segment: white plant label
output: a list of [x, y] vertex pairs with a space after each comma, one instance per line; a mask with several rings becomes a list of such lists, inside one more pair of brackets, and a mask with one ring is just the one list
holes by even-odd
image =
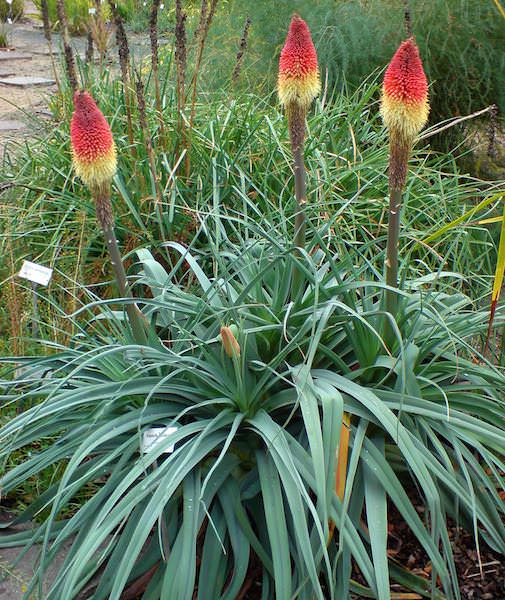
[[[143, 432], [142, 449], [143, 453], [146, 453], [153, 449], [156, 445], [164, 441], [179, 429], [176, 427], [153, 427]], [[165, 455], [174, 451], [174, 443], [164, 450]]]
[[91, 15], [95, 15], [96, 13], [96, 8], [92, 7], [88, 9], [88, 13]]
[[53, 273], [53, 269], [48, 268], [38, 264], [25, 260], [18, 275], [22, 278], [26, 279], [32, 282], [40, 285], [47, 286], [51, 279]]

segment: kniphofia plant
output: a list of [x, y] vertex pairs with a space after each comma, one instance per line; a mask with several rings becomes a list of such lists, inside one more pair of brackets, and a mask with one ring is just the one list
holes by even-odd
[[[381, 115], [389, 133], [390, 146], [389, 169], [389, 190], [390, 196], [388, 234], [386, 256], [386, 283], [392, 288], [398, 287], [398, 249], [402, 193], [406, 181], [409, 155], [415, 138], [427, 121], [429, 111], [428, 94], [428, 83], [414, 38], [410, 38], [402, 43], [394, 55], [385, 73], [383, 87], [381, 105]], [[393, 315], [397, 313], [397, 294], [389, 289], [386, 294], [386, 310]]]
[[[116, 172], [117, 166], [116, 149], [109, 124], [89, 93], [85, 91], [77, 91], [74, 95], [74, 104], [75, 110], [73, 114], [70, 127], [73, 165], [76, 173], [90, 190], [95, 204], [97, 218], [106, 241], [113, 269], [120, 293], [124, 297], [131, 295], [115, 234], [113, 213], [110, 197], [111, 182]], [[135, 339], [141, 344], [147, 342], [146, 332], [140, 312], [135, 304], [127, 303], [126, 310]]]
[[[294, 164], [296, 206], [294, 244], [299, 249], [305, 247], [306, 215], [306, 177], [304, 161], [305, 122], [308, 109], [314, 98], [319, 94], [321, 86], [316, 52], [309, 29], [305, 21], [295, 14], [292, 19], [286, 40], [280, 56], [278, 82], [278, 89], [279, 99], [287, 114], [289, 132]], [[301, 292], [302, 276], [298, 268], [294, 270], [292, 289], [293, 299]]]

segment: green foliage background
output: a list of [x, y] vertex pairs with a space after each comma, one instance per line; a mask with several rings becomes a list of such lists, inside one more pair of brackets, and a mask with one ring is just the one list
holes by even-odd
[[[231, 32], [235, 33], [237, 43], [246, 16], [251, 16], [252, 22], [246, 61], [250, 77], [248, 83], [259, 82], [266, 89], [271, 89], [276, 76], [278, 57], [290, 15], [296, 10], [309, 23], [317, 49], [323, 77], [328, 76], [328, 86], [357, 88], [372, 72], [379, 71], [385, 67], [402, 39], [406, 37], [404, 23], [403, 0], [282, 0], [275, 1], [275, 10], [269, 1], [261, 0], [252, 4], [247, 0], [230, 0], [215, 20], [212, 29], [211, 51], [208, 56], [208, 73], [219, 77], [223, 60], [233, 61], [233, 50], [227, 51]], [[420, 50], [431, 85], [432, 110], [431, 121], [471, 112], [493, 103], [505, 111], [505, 88], [502, 83], [505, 70], [505, 54], [502, 49], [505, 36], [505, 21], [500, 15], [492, 0], [430, 0], [429, 3], [411, 1], [413, 31]]]

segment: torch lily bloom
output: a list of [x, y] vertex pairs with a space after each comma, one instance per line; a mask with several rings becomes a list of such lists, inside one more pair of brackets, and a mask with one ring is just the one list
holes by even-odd
[[76, 173], [90, 189], [98, 189], [110, 183], [116, 171], [117, 166], [116, 151], [115, 145], [109, 125], [90, 94], [85, 91], [77, 91], [74, 96], [74, 102], [75, 110], [72, 117], [70, 128], [73, 164]]
[[[111, 190], [111, 182], [117, 168], [116, 148], [109, 125], [90, 94], [85, 91], [77, 91], [74, 95], [74, 112], [71, 120], [70, 131], [73, 165], [77, 174], [89, 188], [95, 203], [96, 215], [104, 236], [111, 259], [111, 263], [121, 296], [132, 296], [128, 283], [119, 247], [115, 236], [113, 212], [110, 198]], [[140, 344], [147, 343], [147, 328], [142, 313], [134, 303], [127, 303], [125, 309], [136, 341]]]
[[[317, 55], [308, 26], [300, 16], [295, 14], [292, 18], [286, 40], [280, 56], [278, 80], [278, 92], [280, 102], [286, 110], [290, 140], [293, 156], [293, 162], [295, 182], [295, 194], [297, 206], [295, 216], [294, 243], [298, 249], [305, 247], [306, 231], [306, 175], [304, 161], [305, 124], [307, 111], [312, 101], [320, 93], [320, 84]], [[292, 289], [293, 298], [300, 294], [303, 283], [303, 275], [299, 268], [295, 267], [293, 272]]]
[[394, 55], [385, 73], [381, 106], [381, 113], [383, 120], [391, 135], [396, 135], [407, 141], [411, 141], [419, 133], [426, 123], [429, 111], [428, 94], [428, 84], [418, 49], [413, 39], [411, 38], [402, 43]]
[[[385, 73], [381, 105], [381, 115], [389, 133], [390, 150], [389, 161], [389, 190], [390, 194], [388, 232], [386, 252], [386, 282], [389, 287], [386, 291], [386, 311], [394, 316], [397, 314], [398, 296], [391, 288], [398, 288], [399, 246], [402, 194], [407, 178], [408, 162], [411, 149], [415, 138], [426, 123], [429, 111], [428, 94], [428, 84], [418, 49], [412, 37], [402, 43], [394, 55]], [[395, 337], [391, 323], [386, 321], [386, 338], [393, 344]]]
[[279, 66], [278, 87], [279, 100], [283, 106], [287, 108], [291, 105], [295, 105], [306, 111], [315, 97], [319, 94], [321, 86], [320, 81], [316, 50], [312, 41], [310, 31], [305, 21], [295, 13], [292, 19], [286, 41], [281, 53]]

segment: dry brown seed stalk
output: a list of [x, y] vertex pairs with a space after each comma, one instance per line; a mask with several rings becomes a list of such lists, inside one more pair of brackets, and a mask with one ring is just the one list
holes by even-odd
[[159, 221], [161, 237], [166, 242], [163, 224], [162, 203], [162, 192], [156, 170], [156, 165], [154, 151], [147, 121], [146, 106], [145, 101], [144, 86], [139, 72], [135, 70], [135, 81], [139, 116], [139, 120], [142, 131], [148, 157], [151, 174], [154, 182], [156, 193], [155, 203], [156, 207], [156, 211]]
[[162, 110], [161, 96], [160, 89], [158, 69], [159, 65], [158, 50], [158, 11], [161, 0], [153, 0], [150, 18], [150, 30], [151, 52], [151, 59], [152, 71], [155, 87], [155, 96], [156, 106], [160, 128], [162, 144], [164, 146], [165, 136], [165, 131]]
[[49, 52], [53, 74], [57, 85], [58, 91], [61, 92], [61, 88], [54, 57], [52, 42], [52, 38], [50, 21], [47, 0], [41, 0], [41, 9], [43, 24], [44, 35], [48, 45]]
[[112, 0], [108, 0], [116, 29], [116, 38], [120, 65], [122, 77], [122, 83], [125, 101], [125, 107], [127, 118], [127, 124], [129, 144], [132, 149], [134, 142], [133, 137], [132, 116], [130, 92], [130, 84], [129, 67], [130, 51], [127, 36], [124, 27], [122, 18], [117, 8], [116, 3]]
[[92, 30], [89, 30], [87, 36], [87, 43], [85, 55], [85, 61], [87, 65], [91, 64], [93, 60], [94, 51], [93, 42], [93, 35], [91, 31]]
[[50, 46], [52, 46], [52, 39], [50, 22], [49, 15], [47, 0], [41, 0], [41, 10], [43, 25], [44, 34], [45, 38]]
[[198, 43], [204, 31], [206, 24], [207, 20], [208, 4], [208, 0], [202, 0], [200, 12], [199, 22], [197, 27], [195, 31], [194, 38]]
[[404, 20], [407, 37], [408, 38], [412, 37], [413, 35], [412, 24], [411, 11], [409, 3], [409, 0], [404, 0]]
[[176, 25], [175, 29], [176, 47], [175, 53], [177, 74], [178, 99], [179, 103], [178, 107], [182, 109], [185, 103], [184, 98], [185, 79], [186, 75], [187, 61], [187, 49], [186, 26], [186, 21], [187, 15], [183, 10], [181, 0], [176, 0]]
[[70, 41], [67, 16], [64, 4], [64, 0], [57, 0], [56, 3], [57, 13], [60, 24], [64, 49], [65, 61], [69, 82], [74, 93], [77, 89], [78, 85], [74, 56]]
[[236, 63], [232, 75], [232, 81], [235, 82], [237, 81], [240, 74], [244, 54], [247, 47], [247, 42], [251, 21], [250, 17], [247, 17], [245, 22], [244, 27], [241, 38], [239, 44], [239, 48], [238, 52], [236, 56]]
[[[192, 93], [190, 114], [189, 123], [189, 131], [191, 132], [195, 115], [196, 98], [198, 77], [200, 69], [206, 40], [217, 6], [218, 0], [211, 0], [209, 11], [200, 34], [194, 72], [192, 82]], [[187, 152], [185, 162], [186, 177], [189, 177], [190, 173], [190, 154], [189, 152], [191, 139], [188, 139]]]
[[[202, 4], [202, 10], [201, 15], [202, 27], [199, 26], [198, 30], [199, 36], [198, 40], [199, 44], [195, 64], [195, 68], [192, 81], [193, 90], [192, 97], [191, 114], [194, 118], [194, 107], [196, 99], [196, 91], [197, 81], [200, 69], [206, 40], [217, 6], [218, 0], [211, 0], [210, 8], [206, 20], [204, 16], [206, 13], [206, 8], [203, 14], [203, 1]], [[190, 127], [193, 119], [190, 116]]]
[[176, 19], [175, 36], [176, 40], [175, 45], [176, 77], [176, 89], [178, 117], [178, 128], [182, 147], [186, 150], [186, 139], [185, 122], [183, 116], [183, 112], [185, 108], [185, 84], [187, 60], [186, 18], [187, 17], [182, 8], [181, 0], [176, 0]]
[[100, 58], [100, 66], [102, 70], [106, 59], [107, 48], [109, 41], [109, 35], [103, 15], [102, 9], [101, 0], [95, 0], [95, 16], [90, 16], [89, 23], [94, 42], [98, 50]]

